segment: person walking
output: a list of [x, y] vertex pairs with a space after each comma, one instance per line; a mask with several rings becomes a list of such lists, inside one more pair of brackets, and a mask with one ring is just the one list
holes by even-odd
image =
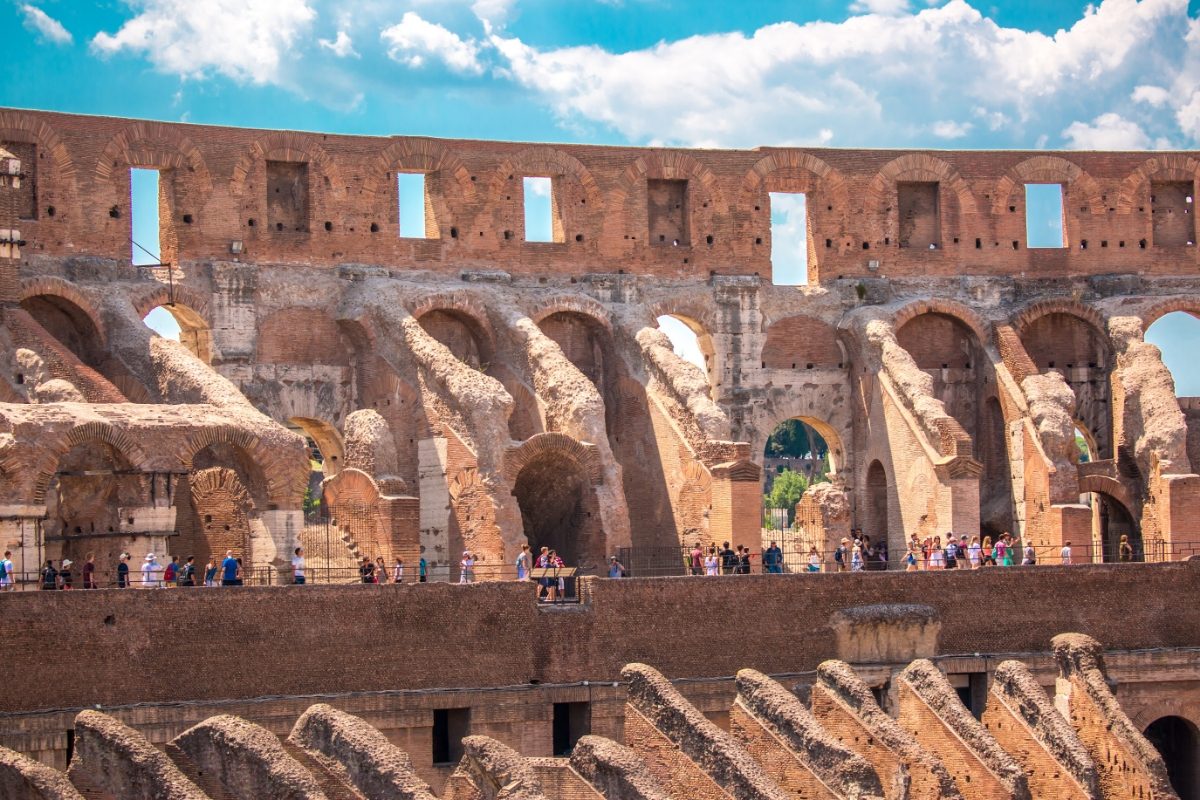
[[418, 580], [421, 584], [427, 582], [427, 563], [425, 558], [422, 555], [419, 559], [418, 568]]
[[709, 549], [704, 561], [705, 571], [705, 576], [717, 576], [719, 573], [719, 560], [715, 545]]
[[[546, 600], [552, 602], [557, 584], [544, 571], [538, 580], [537, 598], [540, 602], [543, 599], [541, 595], [546, 594]], [[534, 566], [540, 570], [546, 570], [552, 566], [550, 559], [548, 547], [542, 546]]]
[[840, 542], [834, 553], [835, 568], [837, 572], [845, 572], [848, 568], [850, 540], [843, 537]]
[[206, 565], [204, 575], [204, 587], [214, 587], [216, 584], [216, 577], [218, 570], [218, 566], [213, 558], [210, 558]]
[[516, 559], [515, 563], [518, 581], [528, 581], [530, 576], [530, 561], [531, 555], [529, 545], [526, 543], [521, 545], [521, 550]]
[[159, 566], [155, 554], [151, 552], [146, 555], [141, 568], [142, 580], [143, 588], [157, 588], [159, 575]]
[[64, 558], [61, 563], [61, 567], [59, 575], [59, 579], [60, 589], [67, 590], [73, 589], [73, 578], [71, 570], [74, 562], [69, 559]]
[[48, 559], [45, 564], [41, 572], [41, 590], [58, 590], [58, 570], [53, 566], [53, 561]]
[[403, 583], [404, 567], [403, 559], [398, 555], [395, 559], [395, 563], [393, 567], [392, 579], [394, 583], [399, 584]]
[[1060, 552], [1061, 562], [1064, 565], [1070, 565], [1072, 562], [1072, 553], [1070, 541], [1066, 541]]
[[292, 578], [293, 585], [306, 585], [305, 559], [303, 554], [304, 550], [302, 546], [299, 546], [294, 549], [294, 554], [291, 560]]
[[979, 569], [982, 563], [982, 549], [978, 536], [973, 536], [967, 548], [968, 559], [970, 564], [970, 569]]
[[1134, 561], [1134, 550], [1129, 542], [1128, 535], [1123, 534], [1120, 536], [1118, 557], [1120, 562], [1127, 563]]
[[128, 588], [130, 584], [129, 573], [129, 562], [132, 556], [127, 552], [121, 552], [116, 569], [116, 585], [118, 589], [123, 589]]
[[704, 558], [702, 549], [699, 541], [696, 541], [690, 552], [690, 562], [691, 574], [694, 576], [699, 576], [704, 574]]
[[224, 558], [221, 563], [221, 583], [222, 587], [238, 585], [240, 566], [237, 559], [234, 558], [232, 550], [227, 550]]
[[618, 559], [616, 555], [610, 558], [610, 563], [608, 573], [608, 578], [621, 578], [625, 576], [625, 568]]
[[763, 554], [762, 561], [766, 572], [772, 574], [781, 574], [783, 571], [783, 553], [775, 541], [772, 541], [767, 549]]
[[470, 551], [464, 551], [460, 564], [460, 583], [465, 584], [474, 583], [474, 568], [476, 563], [476, 559]]
[[945, 552], [943, 548], [940, 536], [934, 536], [929, 555], [928, 570], [942, 570], [945, 566]]
[[384, 560], [382, 556], [377, 556], [375, 564], [375, 581], [379, 584], [386, 584], [388, 580], [388, 571]]
[[98, 588], [95, 576], [95, 558], [94, 553], [90, 552], [86, 554], [85, 561], [81, 569], [82, 575], [82, 585], [85, 590]]
[[984, 536], [981, 547], [982, 559], [982, 566], [996, 566], [995, 550], [990, 536]]
[[178, 571], [178, 556], [172, 556], [163, 573], [162, 579], [164, 587], [170, 587], [174, 585], [176, 580], [176, 576]]
[[1037, 562], [1035, 549], [1031, 542], [1027, 541], [1023, 549], [1022, 566], [1029, 566], [1036, 565]]
[[863, 571], [864, 567], [864, 562], [861, 550], [861, 545], [857, 542], [851, 545], [850, 554], [850, 572], [857, 572]]
[[196, 587], [196, 572], [195, 557], [189, 555], [180, 570], [177, 580], [178, 587]]
[[905, 569], [906, 572], [913, 572], [918, 571], [918, 556], [913, 541], [909, 542], [904, 559]]
[[11, 551], [6, 550], [2, 559], [0, 559], [0, 592], [11, 591], [15, 590], [15, 574]]
[[1007, 532], [998, 537], [993, 552], [994, 556], [994, 560], [997, 566], [1008, 566], [1007, 562], [1008, 556], [1008, 544], [1006, 540]]
[[945, 569], [956, 569], [958, 565], [958, 557], [959, 555], [957, 542], [953, 533], [948, 533], [946, 544], [944, 549]]
[[820, 553], [815, 545], [810, 547], [808, 558], [807, 571], [811, 573], [821, 572], [821, 560]]
[[374, 564], [368, 556], [363, 556], [359, 571], [362, 584], [372, 584], [375, 582], [374, 577], [374, 572], [375, 568]]
[[722, 574], [727, 575], [734, 574], [738, 564], [737, 556], [733, 549], [730, 547], [730, 543], [727, 541], [723, 543], [721, 554]]

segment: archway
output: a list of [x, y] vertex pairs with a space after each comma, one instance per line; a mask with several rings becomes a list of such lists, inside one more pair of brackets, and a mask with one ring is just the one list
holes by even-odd
[[60, 459], [46, 493], [47, 520], [43, 528], [47, 545], [60, 544], [60, 556], [82, 564], [88, 552], [94, 553], [99, 571], [113, 569], [121, 552], [134, 546], [141, 528], [136, 517], [122, 518], [122, 510], [144, 507], [146, 503], [142, 477], [127, 457], [110, 444], [100, 441], [88, 441], [73, 446]]
[[207, 322], [198, 312], [182, 304], [176, 303], [169, 303], [152, 308], [143, 318], [144, 324], [162, 337], [178, 341], [201, 360], [208, 364], [212, 362], [213, 353], [212, 334]]
[[1171, 785], [1181, 800], [1200, 800], [1200, 732], [1195, 724], [1181, 716], [1165, 716], [1154, 721], [1145, 729], [1144, 735], [1157, 750], [1164, 760]]
[[436, 308], [426, 312], [419, 317], [418, 322], [427, 333], [449, 349], [455, 357], [475, 369], [487, 372], [492, 359], [491, 344], [487, 336], [478, 322], [468, 315], [453, 309]]
[[1108, 340], [1094, 323], [1072, 313], [1053, 311], [1033, 319], [1020, 331], [1020, 337], [1032, 361], [1041, 373], [1052, 371], [1060, 373], [1075, 394], [1078, 418], [1095, 443], [1092, 455], [1095, 460], [1113, 458], [1111, 438], [1112, 426], [1110, 396], [1110, 379], [1113, 360]]
[[709, 385], [711, 395], [715, 396], [716, 378], [715, 348], [711, 337], [698, 321], [678, 314], [667, 314], [657, 317], [658, 328], [670, 339], [675, 353], [684, 360], [697, 366], [703, 373]]
[[763, 453], [763, 489], [766, 527], [774, 529], [790, 528], [794, 522], [795, 505], [808, 486], [825, 481], [829, 473], [836, 472], [836, 453], [820, 430], [830, 431], [828, 426], [810, 418], [796, 417], [780, 423], [767, 439]]
[[862, 527], [865, 533], [871, 536], [873, 541], [888, 541], [889, 519], [889, 504], [887, 474], [881, 462], [875, 459], [867, 468], [865, 486], [865, 507], [862, 514]]
[[340, 471], [343, 458], [344, 447], [339, 432], [330, 424], [321, 420], [307, 418], [295, 417], [288, 420], [288, 427], [305, 438], [310, 468], [308, 491], [305, 500], [305, 513], [315, 513], [319, 508], [322, 495], [321, 485], [324, 480], [332, 477]]
[[993, 395], [984, 401], [981, 411], [981, 423], [976, 436], [976, 453], [984, 468], [980, 481], [980, 527], [995, 538], [1000, 534], [1014, 529], [1012, 483], [1009, 472], [1006, 427], [1002, 408], [997, 397]]
[[1187, 451], [1192, 473], [1200, 468], [1200, 365], [1195, 357], [1195, 342], [1200, 341], [1200, 305], [1196, 305], [1196, 310], [1171, 312], [1157, 318], [1146, 330], [1145, 340], [1159, 347], [1164, 363], [1172, 374], [1176, 393], [1187, 424]]
[[104, 339], [98, 326], [90, 314], [78, 305], [63, 297], [51, 294], [39, 294], [22, 299], [20, 305], [40, 326], [84, 364], [97, 369], [104, 359]]
[[1106, 492], [1093, 492], [1093, 538], [1100, 543], [1104, 563], [1120, 561], [1120, 544], [1122, 536], [1126, 536], [1134, 551], [1132, 558], [1135, 562], [1147, 560], [1138, 526], [1132, 513], [1122, 502]]
[[513, 492], [521, 512], [524, 533], [535, 555], [544, 546], [556, 551], [568, 566], [594, 567], [604, 563], [604, 539], [595, 498], [585, 466], [561, 451], [548, 449], [540, 453], [521, 468], [514, 483]]

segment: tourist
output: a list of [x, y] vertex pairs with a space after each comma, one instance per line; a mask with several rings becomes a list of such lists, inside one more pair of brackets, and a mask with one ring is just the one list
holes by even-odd
[[141, 567], [142, 581], [143, 588], [157, 588], [158, 584], [159, 570], [159, 565], [153, 552], [147, 554]]
[[189, 555], [179, 573], [177, 579], [177, 585], [181, 587], [196, 587], [196, 572], [195, 557]]
[[53, 561], [48, 559], [45, 563], [41, 573], [41, 590], [58, 590], [58, 572], [53, 565]]
[[388, 579], [388, 571], [384, 560], [382, 556], [377, 556], [375, 564], [375, 579], [377, 584], [386, 584]]
[[94, 553], [88, 552], [85, 558], [85, 562], [81, 569], [83, 589], [96, 589], [98, 586], [95, 577], [95, 558]]
[[706, 576], [715, 576], [719, 575], [720, 563], [715, 544], [709, 550], [704, 562]]
[[[565, 562], [555, 550], [550, 550], [550, 560], [551, 564], [556, 570], [556, 574], [559, 569], [565, 567]], [[565, 590], [565, 579], [561, 576], [557, 578], [558, 599], [565, 599], [566, 595]]]
[[162, 578], [164, 586], [169, 587], [173, 586], [175, 582], [178, 569], [178, 556], [172, 556], [164, 571]]
[[807, 570], [810, 573], [821, 572], [821, 556], [816, 546], [815, 545], [810, 548], [808, 559]]
[[834, 552], [834, 559], [836, 572], [845, 572], [847, 569], [847, 565], [850, 543], [848, 538], [843, 537]]
[[1007, 533], [1002, 533], [997, 540], [993, 551], [994, 555], [994, 560], [997, 566], [1008, 566], [1008, 550]]
[[1029, 566], [1036, 565], [1036, 552], [1032, 543], [1027, 541], [1023, 550], [1022, 566]]
[[1070, 565], [1072, 562], [1072, 554], [1070, 541], [1066, 541], [1060, 552], [1061, 562], [1064, 565]]
[[974, 570], [980, 568], [982, 564], [982, 549], [978, 536], [972, 536], [969, 544], [967, 548], [968, 559], [970, 563], [970, 568]]
[[981, 547], [982, 561], [982, 566], [996, 566], [995, 551], [991, 537], [985, 535], [983, 539]]
[[244, 579], [245, 575], [243, 565], [243, 561], [241, 557], [235, 559], [236, 563], [235, 584], [233, 585], [240, 586], [244, 585]]
[[851, 545], [850, 556], [850, 572], [859, 572], [863, 570], [864, 564], [861, 549], [861, 544], [857, 542]]
[[517, 580], [522, 581], [528, 581], [530, 577], [530, 561], [531, 555], [529, 545], [526, 543], [521, 545], [521, 550], [516, 559], [515, 563], [517, 574]]
[[69, 559], [64, 558], [61, 563], [61, 569], [59, 575], [59, 581], [61, 589], [68, 590], [73, 589], [73, 578], [71, 568], [74, 562]]
[[374, 564], [369, 557], [364, 556], [361, 561], [359, 571], [362, 584], [372, 584], [375, 582], [374, 577]]
[[905, 566], [905, 571], [910, 572], [918, 571], [918, 560], [915, 541], [910, 540], [904, 560]]
[[951, 533], [948, 533], [946, 543], [944, 550], [944, 569], [956, 569], [958, 560], [958, 548], [955, 536]]
[[772, 541], [767, 549], [763, 554], [762, 561], [764, 567], [764, 571], [771, 574], [781, 574], [783, 571], [783, 554], [776, 542]]
[[393, 568], [392, 579], [394, 583], [399, 584], [403, 583], [404, 565], [403, 559], [398, 555], [395, 559], [395, 563]]
[[549, 547], [543, 546], [535, 563], [536, 568], [542, 571], [538, 581], [537, 597], [540, 602], [543, 599], [541, 595], [546, 594], [546, 601], [553, 602], [557, 584], [549, 575], [547, 571], [552, 565], [549, 554]]
[[749, 547], [738, 546], [741, 552], [739, 559], [738, 570], [739, 574], [747, 575], [751, 574], [752, 565], [751, 562], [751, 551]]
[[304, 551], [303, 547], [299, 546], [294, 549], [294, 554], [291, 559], [292, 581], [293, 585], [302, 585], [306, 584], [306, 580]]
[[227, 550], [224, 558], [221, 563], [221, 572], [222, 578], [221, 583], [222, 587], [239, 585], [238, 584], [240, 566], [238, 560], [234, 558], [232, 550]]
[[476, 559], [470, 551], [464, 551], [460, 564], [460, 583], [465, 584], [474, 583], [474, 568], [476, 563]]
[[116, 570], [117, 580], [117, 588], [121, 589], [128, 588], [130, 584], [129, 575], [129, 562], [132, 556], [127, 552], [121, 552]]
[[700, 543], [697, 540], [690, 552], [690, 560], [691, 574], [694, 576], [704, 575], [703, 554]]
[[11, 551], [6, 550], [2, 560], [0, 560], [0, 592], [15, 590], [15, 578], [14, 565], [11, 558], [12, 554]]
[[419, 557], [418, 570], [418, 580], [421, 584], [427, 582], [427, 562], [423, 555]]
[[621, 578], [625, 576], [625, 568], [622, 563], [618, 560], [617, 556], [612, 556], [610, 559], [610, 563], [608, 573], [608, 578]]
[[727, 540], [724, 544], [721, 552], [722, 574], [727, 575], [735, 574], [738, 562], [737, 556], [733, 549], [730, 548], [730, 544]]
[[210, 558], [206, 565], [204, 575], [204, 587], [214, 587], [218, 570], [218, 566], [213, 558]]
[[1134, 551], [1128, 539], [1128, 535], [1123, 534], [1120, 536], [1118, 560], [1127, 563], [1134, 561]]
[[922, 552], [921, 542], [914, 531], [910, 536], [907, 548], [915, 554]]
[[921, 549], [921, 569], [924, 571], [928, 571], [930, 567], [930, 556], [933, 546], [933, 539], [927, 536], [922, 542]]
[[940, 536], [934, 536], [929, 553], [928, 566], [928, 570], [942, 570], [945, 566], [945, 552], [943, 548]]

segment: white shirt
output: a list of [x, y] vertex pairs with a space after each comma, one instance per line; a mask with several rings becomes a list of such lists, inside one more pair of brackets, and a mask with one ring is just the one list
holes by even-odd
[[1072, 563], [1071, 560], [1071, 550], [1070, 546], [1064, 546], [1061, 550], [1061, 556], [1062, 564], [1068, 565]]
[[404, 570], [404, 566], [403, 563], [399, 563], [394, 566], [393, 573], [393, 580], [396, 584], [402, 582]]
[[158, 584], [154, 573], [158, 571], [158, 566], [157, 562], [149, 561], [145, 561], [141, 569], [143, 584], [149, 586]]
[[291, 562], [295, 577], [304, 577], [305, 561], [304, 557], [297, 555], [292, 558]]

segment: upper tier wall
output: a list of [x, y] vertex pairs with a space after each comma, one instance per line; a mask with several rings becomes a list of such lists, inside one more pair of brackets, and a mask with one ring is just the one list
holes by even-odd
[[[1144, 153], [906, 151], [775, 148], [747, 151], [654, 149], [349, 136], [226, 128], [0, 109], [0, 145], [20, 156], [24, 172], [18, 224], [29, 253], [94, 255], [121, 259], [130, 256], [130, 166], [160, 168], [163, 259], [180, 262], [237, 256], [248, 262], [323, 264], [365, 262], [455, 272], [465, 268], [500, 268], [516, 274], [576, 274], [619, 271], [679, 278], [771, 272], [769, 191], [804, 192], [808, 197], [810, 282], [842, 276], [1021, 275], [1052, 277], [1125, 272], [1162, 276], [1195, 274], [1200, 262], [1195, 242], [1194, 202], [1200, 153]], [[1065, 248], [1029, 249], [1026, 244], [1024, 189], [1026, 182], [1064, 185]], [[524, 176], [551, 177], [554, 243], [524, 241]], [[397, 172], [426, 173], [426, 237], [421, 239], [399, 237]]]

